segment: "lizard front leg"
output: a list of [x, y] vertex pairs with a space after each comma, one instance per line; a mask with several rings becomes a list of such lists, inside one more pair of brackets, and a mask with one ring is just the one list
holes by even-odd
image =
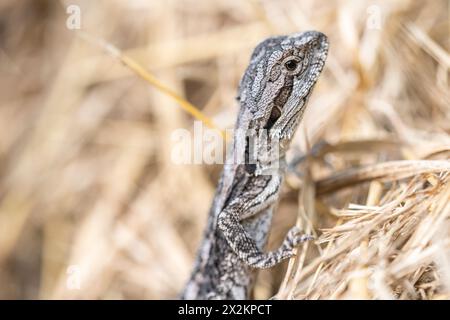
[[[240, 259], [250, 266], [256, 268], [269, 268], [294, 255], [294, 248], [304, 241], [311, 240], [312, 236], [302, 235], [297, 227], [293, 227], [288, 233], [282, 244], [277, 250], [269, 252], [264, 252], [259, 249], [255, 241], [244, 228], [241, 222], [244, 218], [248, 218], [257, 214], [262, 211], [264, 202], [265, 207], [272, 204], [276, 200], [270, 197], [271, 192], [271, 188], [267, 188], [268, 184], [255, 197], [255, 188], [251, 188], [252, 192], [245, 192], [239, 197], [230, 202], [218, 215], [218, 227], [223, 234], [228, 244]], [[261, 201], [261, 198], [265, 198], [265, 201]]]

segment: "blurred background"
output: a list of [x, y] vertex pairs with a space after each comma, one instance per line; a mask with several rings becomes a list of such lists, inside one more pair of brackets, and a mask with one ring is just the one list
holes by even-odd
[[[283, 0], [279, 1], [190, 0], [168, 1], [136, 0], [63, 1], [49, 0], [1, 0], [0, 13], [0, 299], [166, 299], [176, 297], [190, 272], [220, 171], [221, 165], [176, 165], [171, 159], [173, 131], [180, 128], [192, 130], [194, 119], [167, 96], [143, 80], [93, 42], [79, 36], [80, 32], [115, 46], [212, 119], [221, 129], [232, 128], [238, 111], [235, 101], [237, 86], [254, 46], [268, 36], [315, 29], [328, 35], [330, 42], [329, 57], [289, 156], [296, 157], [321, 141], [329, 148], [310, 160], [310, 166], [298, 166], [299, 174], [289, 174], [274, 223], [269, 247], [276, 247], [297, 219], [321, 238], [287, 270], [297, 277], [283, 281], [288, 263], [259, 274], [254, 298], [268, 298], [277, 293], [283, 298], [449, 298], [450, 274], [449, 196], [450, 102], [448, 90], [449, 52], [449, 8], [446, 0], [408, 1]], [[353, 168], [368, 166], [389, 181], [352, 176]], [[351, 176], [342, 182], [335, 173], [343, 171]], [[397, 160], [407, 161], [400, 177]]]

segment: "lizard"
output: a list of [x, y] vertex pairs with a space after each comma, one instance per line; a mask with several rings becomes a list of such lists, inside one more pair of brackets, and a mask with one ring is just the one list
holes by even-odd
[[[272, 267], [284, 260], [294, 256], [296, 247], [302, 242], [313, 239], [308, 235], [302, 234], [298, 227], [292, 227], [277, 250], [268, 252], [264, 250], [270, 230], [273, 213], [279, 197], [280, 189], [286, 169], [285, 155], [294, 134], [301, 120], [313, 88], [324, 66], [328, 51], [328, 39], [324, 34], [316, 31], [307, 31], [299, 33], [268, 38], [257, 45], [251, 56], [249, 64], [239, 84], [237, 100], [240, 106], [231, 149], [221, 175], [192, 273], [180, 296], [181, 299], [249, 299], [255, 279], [256, 270]], [[269, 145], [263, 150], [259, 143], [251, 143], [251, 138], [264, 132]]]

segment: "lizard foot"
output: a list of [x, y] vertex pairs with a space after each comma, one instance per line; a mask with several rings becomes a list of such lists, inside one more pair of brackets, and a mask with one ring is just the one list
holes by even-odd
[[287, 254], [288, 252], [288, 257], [294, 256], [293, 249], [302, 243], [310, 240], [314, 240], [314, 237], [310, 235], [302, 234], [300, 229], [296, 226], [293, 226], [289, 231], [283, 243], [282, 247]]

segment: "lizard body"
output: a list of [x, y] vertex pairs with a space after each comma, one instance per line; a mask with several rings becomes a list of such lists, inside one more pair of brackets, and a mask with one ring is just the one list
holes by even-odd
[[[293, 250], [298, 244], [312, 238], [301, 234], [296, 227], [291, 229], [280, 247], [272, 252], [264, 252], [271, 224], [274, 207], [277, 202], [285, 170], [285, 155], [292, 137], [301, 120], [308, 99], [324, 65], [328, 49], [328, 42], [326, 36], [319, 32], [310, 31], [287, 36], [279, 36], [266, 39], [256, 47], [251, 57], [249, 65], [240, 83], [238, 99], [240, 106], [232, 148], [224, 167], [209, 215], [207, 225], [192, 274], [181, 296], [184, 299], [249, 299], [255, 276], [255, 270], [259, 268], [269, 268], [294, 255]], [[265, 136], [268, 142], [263, 151], [261, 143], [252, 144], [250, 138]]]

